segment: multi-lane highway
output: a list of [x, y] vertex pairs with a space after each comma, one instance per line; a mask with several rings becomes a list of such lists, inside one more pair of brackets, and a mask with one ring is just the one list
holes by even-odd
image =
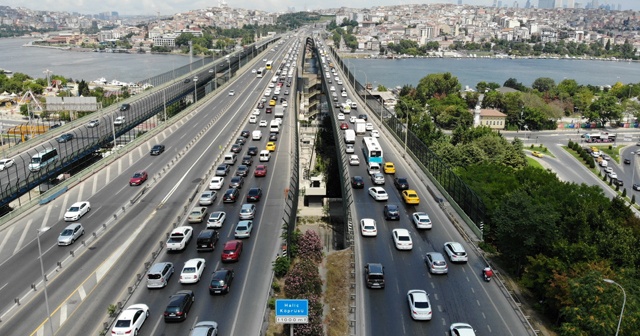
[[[385, 174], [384, 188], [389, 196], [388, 201], [376, 201], [368, 195], [367, 188], [374, 186], [367, 173], [366, 161], [361, 148], [361, 136], [356, 137], [355, 154], [359, 156], [360, 166], [349, 166], [349, 176], [364, 176], [365, 185], [364, 189], [354, 189], [354, 233], [356, 237], [358, 297], [358, 304], [361, 308], [356, 329], [359, 335], [402, 335], [447, 334], [451, 323], [463, 322], [471, 324], [479, 334], [510, 335], [525, 335], [529, 334], [509, 303], [508, 299], [495, 282], [487, 283], [482, 280], [481, 271], [486, 265], [471, 245], [465, 241], [427, 191], [428, 181], [421, 172], [415, 172], [415, 166], [409, 166], [397, 148], [391, 145], [392, 138], [379, 123], [379, 119], [369, 115], [368, 119], [381, 134], [379, 141], [383, 149], [384, 161], [394, 162], [396, 169], [395, 176], [407, 177], [411, 188], [416, 190], [420, 197], [420, 205], [405, 205], [399, 191], [393, 185], [393, 175]], [[443, 245], [450, 240], [462, 243], [470, 257], [467, 264], [452, 264], [448, 261], [449, 274], [444, 275], [430, 275], [423, 259], [427, 252], [441, 252], [444, 256]], [[412, 289], [421, 289], [428, 292], [433, 312], [432, 321], [413, 321], [410, 316], [406, 292]], [[363, 267], [368, 263], [381, 263], [385, 268], [385, 279], [386, 285], [384, 289], [368, 289], [364, 284]], [[410, 251], [399, 251], [394, 246], [391, 230], [404, 227], [410, 232], [414, 248]], [[431, 230], [416, 229], [412, 223], [411, 214], [418, 211], [427, 212], [434, 224]], [[363, 218], [373, 218], [377, 223], [377, 237], [360, 236], [359, 220]], [[383, 210], [385, 204], [394, 204], [400, 206], [400, 221], [388, 221], [384, 219]], [[336, 129], [343, 121], [349, 123], [349, 116], [364, 113], [361, 108], [345, 115], [345, 121], [336, 120]], [[352, 87], [347, 87], [348, 96], [339, 98], [340, 104], [347, 99], [356, 100]], [[346, 155], [343, 144], [340, 155]], [[349, 126], [352, 130], [356, 126], [350, 122]], [[336, 108], [334, 118], [340, 111]]]
[[[42, 227], [51, 227], [41, 237], [44, 269], [51, 280], [48, 284], [48, 295], [52, 325], [57, 334], [74, 335], [95, 334], [102, 326], [108, 305], [122, 300], [138, 275], [144, 276], [144, 263], [151, 260], [152, 251], [157, 251], [173, 224], [183, 225], [185, 216], [179, 218], [189, 198], [208, 186], [208, 181], [201, 183], [212, 167], [221, 162], [220, 154], [226, 152], [242, 130], [262, 129], [266, 136], [260, 141], [248, 140], [240, 154], [244, 156], [249, 145], [264, 149], [269, 131], [257, 124], [246, 124], [249, 116], [261, 98], [271, 77], [258, 78], [247, 71], [216, 97], [139, 147], [131, 149], [126, 155], [63, 196], [31, 214], [4, 232], [0, 251], [9, 251], [0, 265], [0, 272], [7, 274], [0, 288], [2, 322], [0, 333], [10, 335], [50, 334], [40, 276], [37, 241], [31, 233]], [[217, 320], [224, 334], [237, 335], [257, 334], [261, 328], [270, 281], [271, 263], [278, 249], [285, 189], [291, 169], [289, 151], [293, 129], [293, 113], [287, 112], [278, 137], [277, 148], [268, 163], [269, 173], [264, 178], [254, 178], [252, 172], [258, 162], [256, 157], [236, 203], [222, 204], [221, 198], [238, 163], [232, 169], [214, 204], [208, 207], [209, 211], [222, 210], [227, 212], [227, 219], [220, 232], [220, 242], [213, 252], [195, 252], [195, 237], [184, 252], [167, 255], [164, 251], [155, 259], [174, 262], [176, 273], [166, 289], [148, 291], [143, 284], [124, 305], [143, 301], [151, 307], [151, 315], [141, 333], [151, 335], [167, 335], [186, 334], [192, 324], [200, 320]], [[209, 297], [207, 285], [210, 273], [221, 266], [219, 261], [222, 244], [231, 238], [246, 191], [254, 185], [263, 189], [263, 198], [258, 204], [252, 237], [245, 240], [244, 253], [238, 263], [227, 265], [237, 272], [230, 294], [219, 297]], [[60, 218], [69, 204], [80, 200], [90, 200], [93, 209], [80, 220], [86, 231], [85, 237], [68, 247], [57, 246], [57, 236], [66, 224]], [[192, 289], [196, 294], [196, 302], [186, 323], [166, 325], [161, 320], [169, 295], [180, 289]], [[196, 257], [205, 257], [207, 264], [203, 281], [194, 285], [180, 285], [178, 279], [184, 261]], [[136, 170], [146, 170], [150, 176], [147, 192], [132, 206], [128, 202], [142, 188], [128, 186], [129, 179]], [[284, 53], [297, 39], [292, 38], [275, 52], [264, 53], [278, 66]], [[166, 151], [158, 156], [149, 156], [149, 149], [156, 143], [166, 144]], [[11, 243], [7, 237], [20, 237], [13, 250], [1, 248]], [[192, 224], [196, 237], [206, 224]], [[38, 291], [35, 296], [29, 296], [30, 284], [35, 284]], [[263, 109], [258, 119], [272, 120], [274, 116], [265, 114]], [[16, 297], [25, 298], [18, 307], [12, 304]], [[286, 79], [295, 87], [295, 77]], [[92, 237], [92, 232], [99, 232], [97, 240]], [[228, 90], [235, 90], [235, 96], [228, 95]], [[62, 267], [55, 266], [62, 260]], [[195, 202], [187, 206], [187, 212]]]

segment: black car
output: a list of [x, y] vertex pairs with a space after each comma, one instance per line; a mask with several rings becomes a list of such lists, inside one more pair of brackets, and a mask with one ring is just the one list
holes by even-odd
[[251, 166], [253, 162], [253, 158], [251, 156], [247, 155], [248, 156], [243, 156], [241, 164], [247, 166]]
[[231, 152], [235, 153], [239, 153], [242, 149], [242, 145], [237, 144], [233, 144], [230, 150]]
[[277, 101], [278, 100], [278, 96], [277, 95], [273, 95], [271, 99]]
[[247, 202], [256, 202], [260, 201], [262, 195], [262, 191], [261, 188], [257, 187], [254, 187], [250, 189], [246, 196]]
[[631, 160], [627, 158], [624, 159], [624, 164], [630, 164], [631, 162]]
[[398, 220], [400, 219], [399, 208], [397, 205], [393, 204], [389, 204], [384, 206], [384, 215], [385, 219], [390, 220]]
[[633, 184], [632, 189], [638, 191], [640, 191], [640, 184]]
[[281, 97], [280, 99], [280, 103], [284, 102], [285, 100], [286, 102], [286, 98], [285, 97]]
[[69, 141], [73, 139], [74, 137], [74, 135], [70, 133], [66, 133], [68, 134], [63, 134], [57, 138], [56, 139], [57, 142], [60, 143], [64, 143]]
[[122, 104], [120, 108], [120, 111], [126, 111], [130, 109], [130, 104]]
[[235, 144], [241, 145], [241, 146], [245, 144], [246, 142], [246, 138], [244, 137], [238, 137], [235, 142]]
[[277, 133], [270, 133], [269, 137], [269, 141], [277, 141]]
[[246, 130], [243, 130], [241, 133], [241, 137], [248, 138], [250, 134], [250, 131]]
[[150, 152], [150, 155], [158, 155], [164, 152], [165, 150], [165, 146], [160, 144], [153, 146]]
[[191, 79], [190, 78], [186, 78], [184, 81], [184, 83], [191, 83]]
[[232, 188], [236, 188], [241, 189], [243, 185], [244, 181], [244, 177], [242, 176], [235, 176], [231, 178], [229, 187]]
[[358, 117], [358, 119], [362, 119], [366, 121], [367, 121], [367, 115], [365, 114], [359, 114]]
[[618, 179], [613, 179], [613, 181], [612, 181], [614, 185], [621, 186], [623, 186], [623, 181]]
[[398, 177], [394, 178], [394, 183], [395, 187], [399, 190], [405, 190], [409, 189], [409, 184], [407, 178], [403, 177]]
[[221, 268], [214, 272], [212, 275], [209, 287], [209, 291], [210, 295], [219, 294], [225, 294], [229, 292], [231, 284], [234, 278], [234, 271], [230, 269]]
[[351, 182], [352, 188], [356, 189], [360, 189], [364, 188], [364, 181], [362, 177], [360, 176], [354, 176], [351, 178]]
[[243, 164], [243, 165], [238, 166], [237, 170], [236, 171], [236, 176], [245, 177], [248, 175], [249, 171], [249, 170], [248, 166], [247, 166]]
[[291, 85], [291, 82], [287, 82], [286, 85], [288, 87], [292, 86]]
[[335, 102], [334, 106], [335, 108], [339, 108], [343, 105], [339, 102]]
[[258, 109], [261, 109], [265, 107], [265, 106], [264, 102], [259, 102], [257, 106]]
[[165, 322], [176, 321], [182, 321], [186, 320], [188, 312], [189, 312], [192, 305], [195, 300], [194, 292], [190, 290], [182, 290], [177, 292], [169, 298], [169, 302], [164, 312], [164, 318]]
[[248, 149], [247, 154], [251, 156], [254, 156], [258, 154], [258, 148], [255, 146], [250, 146]]
[[223, 196], [223, 202], [226, 203], [234, 203], [237, 201], [239, 194], [239, 192], [237, 188], [231, 188], [227, 190]]
[[265, 111], [265, 113], [272, 113], [273, 111], [272, 107], [267, 107]]

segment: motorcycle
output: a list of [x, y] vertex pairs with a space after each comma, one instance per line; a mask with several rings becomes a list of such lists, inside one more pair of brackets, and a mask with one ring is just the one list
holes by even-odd
[[483, 269], [482, 274], [483, 277], [486, 282], [490, 282], [493, 275], [493, 271], [488, 267]]

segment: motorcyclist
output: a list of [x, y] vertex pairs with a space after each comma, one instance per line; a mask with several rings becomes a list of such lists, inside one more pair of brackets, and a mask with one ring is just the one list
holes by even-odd
[[491, 268], [487, 266], [483, 270], [483, 272], [485, 279], [490, 279], [493, 275], [494, 274]]

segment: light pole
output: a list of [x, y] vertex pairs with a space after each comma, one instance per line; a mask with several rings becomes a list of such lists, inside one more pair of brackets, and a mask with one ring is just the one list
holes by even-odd
[[40, 235], [45, 232], [51, 228], [46, 226], [37, 230], [37, 239], [39, 254], [40, 264], [44, 287], [45, 305], [46, 305], [47, 317], [49, 321], [50, 330], [52, 335], [54, 335], [54, 330], [52, 322], [51, 317], [48, 299], [47, 286], [47, 280], [45, 276], [43, 263], [43, 259], [40, 240]]
[[109, 116], [111, 119], [111, 125], [113, 137], [113, 150], [116, 150], [116, 136], [115, 127], [116, 125], [114, 123], [113, 114], [109, 114]]
[[[364, 86], [364, 90], [365, 104], [366, 106], [367, 100], [367, 88], [368, 78], [366, 72], [362, 71], [364, 70], [358, 70], [361, 71], [365, 76], [365, 82], [363, 88]], [[357, 88], [353, 87], [357, 90]]]
[[634, 185], [635, 173], [635, 156], [636, 156], [634, 151], [631, 151], [630, 153], [632, 156], [632, 180], [631, 182], [632, 190], [634, 190], [633, 187], [635, 184]]
[[230, 80], [231, 72], [231, 68], [229, 56], [228, 55], [226, 56], [225, 57], [228, 64], [228, 78], [227, 82], [231, 81]]
[[405, 127], [405, 131], [404, 148], [404, 152], [403, 157], [406, 156], [407, 152], [407, 146], [409, 127], [409, 108], [407, 104], [403, 101], [399, 99], [398, 102], [401, 102], [407, 109], [405, 113], [406, 122]]
[[623, 303], [618, 323], [616, 333], [615, 335], [618, 336], [624, 312], [624, 310], [626, 302], [626, 293], [624, 289], [621, 285], [610, 279], [603, 279], [604, 282], [618, 286], [622, 291], [623, 293]]
[[193, 79], [194, 85], [194, 95], [195, 103], [197, 103], [197, 84], [198, 78], [196, 75]]

